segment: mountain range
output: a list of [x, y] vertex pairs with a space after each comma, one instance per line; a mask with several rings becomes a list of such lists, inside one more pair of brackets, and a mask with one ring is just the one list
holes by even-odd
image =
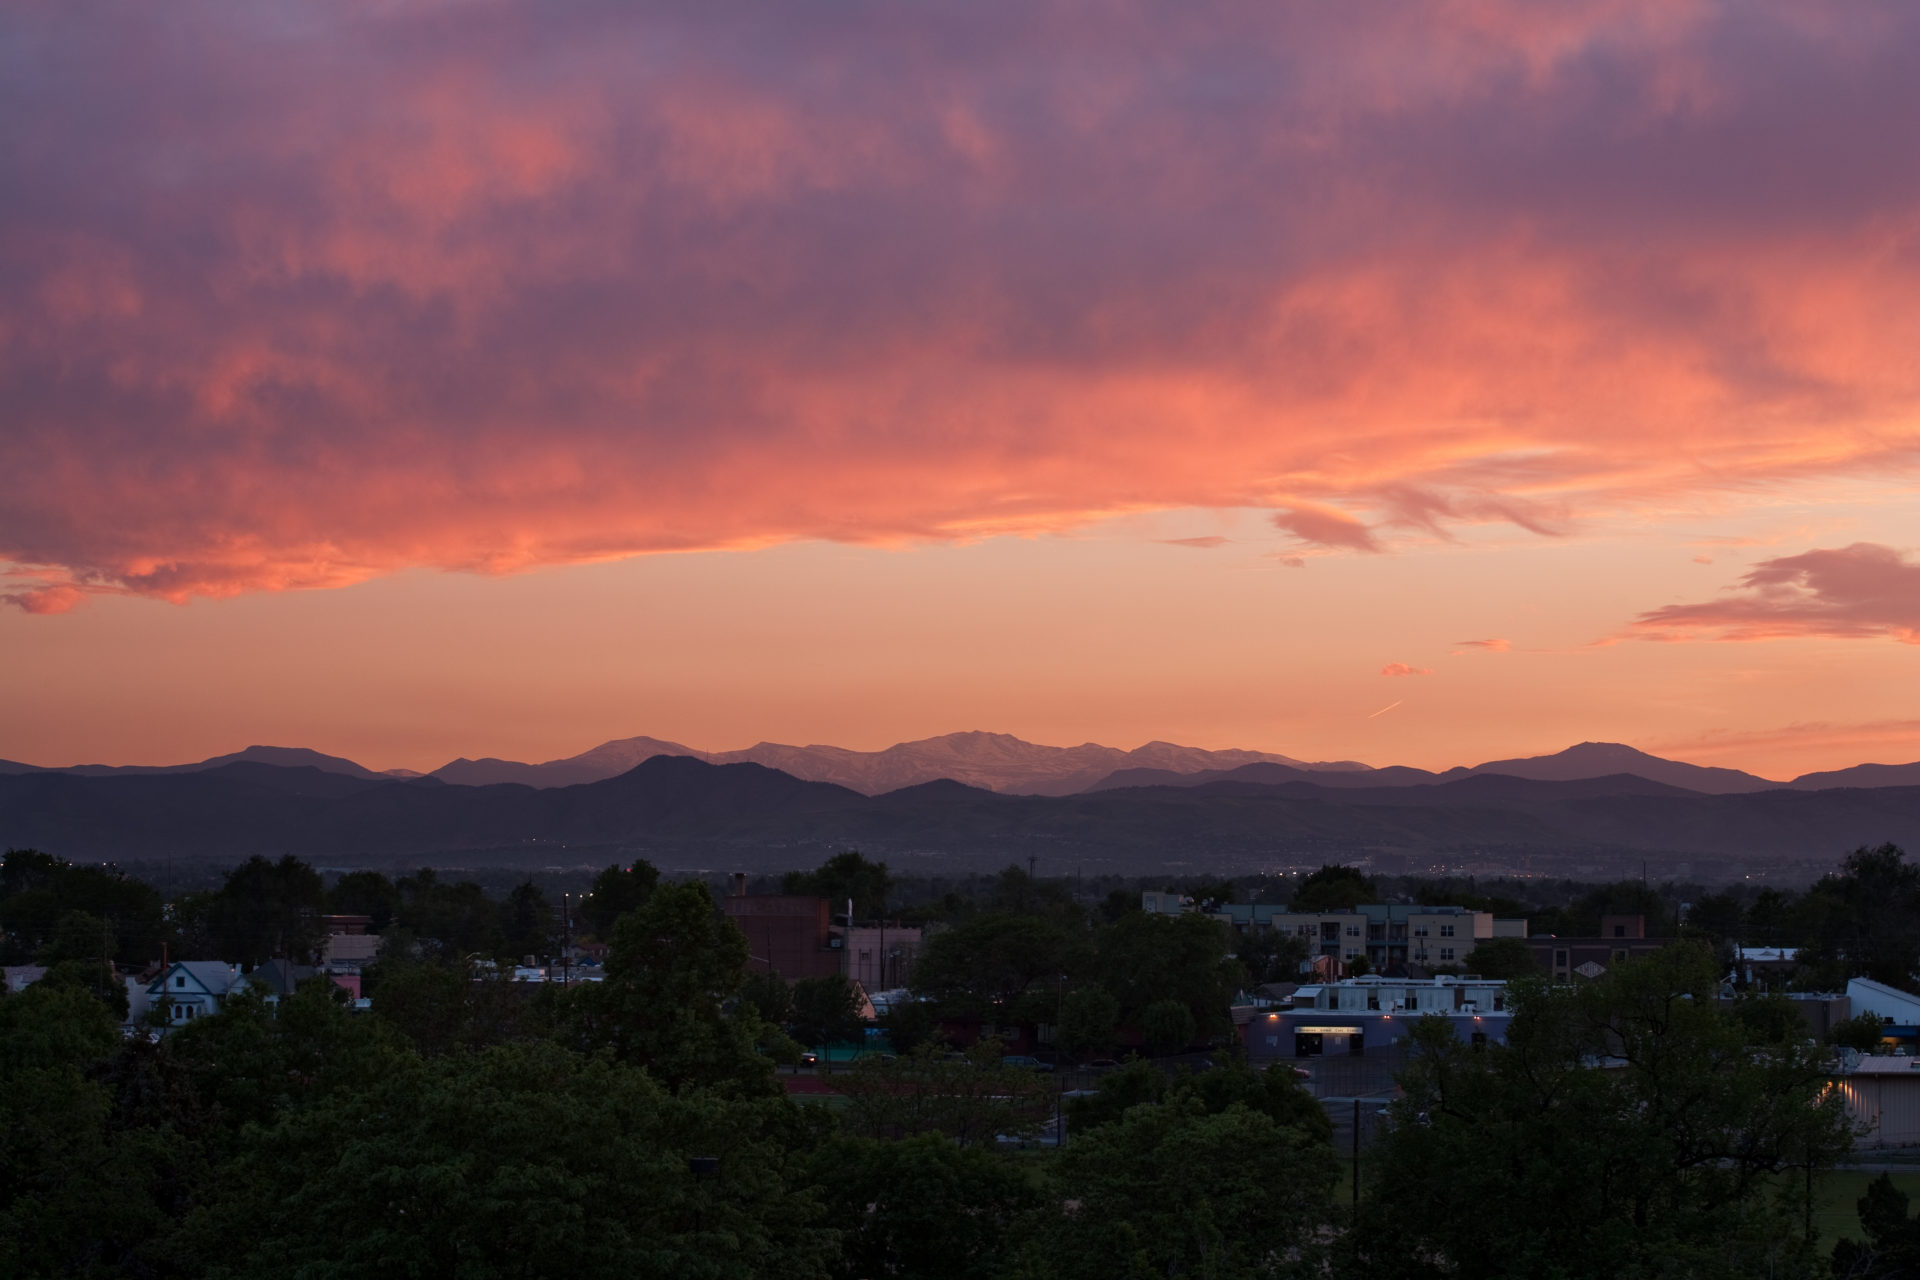
[[[455, 785], [430, 777], [398, 779], [243, 761], [179, 773], [87, 774], [42, 770], [0, 776], [0, 847], [36, 847], [71, 858], [230, 863], [251, 854], [294, 855], [337, 865], [487, 862], [519, 866], [592, 865], [643, 856], [664, 867], [771, 870], [815, 865], [833, 851], [857, 847], [903, 868], [991, 868], [1037, 856], [1053, 867], [1139, 875], [1180, 865], [1197, 872], [1370, 859], [1411, 869], [1439, 862], [1582, 876], [1633, 874], [1647, 857], [1663, 870], [1708, 859], [1734, 869], [1831, 867], [1851, 847], [1888, 841], [1920, 849], [1920, 786], [1702, 793], [1626, 773], [1561, 781], [1485, 773], [1420, 784], [1355, 785], [1350, 770], [1293, 779], [1221, 778], [1196, 784], [1112, 787], [1063, 796], [1007, 795], [942, 779], [872, 796], [750, 763], [716, 765], [688, 757], [656, 756], [613, 778], [569, 786]], [[1261, 761], [1234, 773], [1279, 768]]]
[[[570, 787], [616, 777], [655, 757], [689, 757], [713, 764], [758, 764], [803, 780], [834, 784], [870, 796], [944, 779], [1003, 794], [1059, 796], [1137, 786], [1197, 786], [1223, 780], [1258, 783], [1308, 781], [1327, 787], [1425, 786], [1488, 773], [1544, 781], [1570, 781], [1626, 774], [1704, 794], [1920, 785], [1920, 764], [1863, 764], [1778, 782], [1733, 769], [1705, 767], [1651, 755], [1621, 744], [1586, 742], [1546, 756], [1498, 760], [1436, 772], [1403, 766], [1377, 768], [1352, 761], [1308, 762], [1273, 753], [1244, 750], [1208, 750], [1155, 741], [1129, 751], [1090, 743], [1066, 748], [1036, 745], [1006, 734], [963, 731], [868, 752], [824, 745], [796, 746], [764, 742], [743, 750], [711, 752], [645, 736], [613, 740], [577, 755], [534, 764], [491, 758], [458, 758], [424, 776], [463, 787], [514, 783], [537, 788]], [[52, 769], [0, 760], [0, 775], [57, 772], [88, 776], [121, 776], [205, 772], [236, 764], [307, 767], [366, 780], [420, 777], [409, 770], [373, 771], [352, 761], [304, 748], [257, 746], [198, 762], [166, 766], [83, 765]]]

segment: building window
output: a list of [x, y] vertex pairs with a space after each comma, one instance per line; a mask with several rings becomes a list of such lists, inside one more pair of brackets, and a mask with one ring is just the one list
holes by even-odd
[[175, 984], [176, 988], [184, 988], [186, 985], [186, 981], [184, 976], [179, 976], [175, 978]]
[[1449, 961], [1453, 960], [1455, 956], [1455, 952], [1454, 948], [1447, 947], [1441, 949], [1440, 956], [1443, 961]]
[[1628, 959], [1628, 951], [1624, 949], [1615, 949], [1613, 953], [1613, 957], [1616, 962], [1624, 961]]
[[1350, 925], [1345, 929], [1348, 937], [1360, 937], [1360, 930], [1358, 926]]
[[1424, 937], [1428, 936], [1428, 926], [1424, 924], [1418, 924], [1413, 927], [1413, 936], [1418, 937]]
[[1554, 955], [1554, 963], [1556, 967], [1565, 967], [1568, 963], [1568, 952], [1565, 950], [1555, 950]]
[[1445, 937], [1451, 937], [1455, 936], [1455, 926], [1451, 924], [1442, 924], [1439, 928], [1440, 936]]

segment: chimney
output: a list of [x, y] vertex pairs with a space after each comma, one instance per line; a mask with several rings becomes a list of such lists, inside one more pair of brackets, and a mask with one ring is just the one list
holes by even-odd
[[738, 897], [746, 897], [746, 886], [747, 878], [746, 873], [736, 872], [731, 875], [731, 896]]

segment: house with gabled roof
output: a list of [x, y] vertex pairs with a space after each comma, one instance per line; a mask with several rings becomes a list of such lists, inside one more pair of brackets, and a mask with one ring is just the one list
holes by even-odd
[[157, 1005], [166, 1002], [168, 1025], [179, 1026], [218, 1011], [240, 977], [234, 967], [218, 961], [175, 961], [147, 989], [150, 1001]]

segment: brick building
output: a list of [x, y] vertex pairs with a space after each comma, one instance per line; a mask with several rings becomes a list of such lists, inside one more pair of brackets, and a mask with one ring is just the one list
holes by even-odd
[[1551, 935], [1535, 935], [1525, 939], [1538, 969], [1556, 979], [1597, 978], [1615, 963], [1649, 954], [1664, 946], [1667, 940], [1647, 938], [1644, 915], [1611, 915], [1602, 918], [1600, 937], [1558, 937]]

